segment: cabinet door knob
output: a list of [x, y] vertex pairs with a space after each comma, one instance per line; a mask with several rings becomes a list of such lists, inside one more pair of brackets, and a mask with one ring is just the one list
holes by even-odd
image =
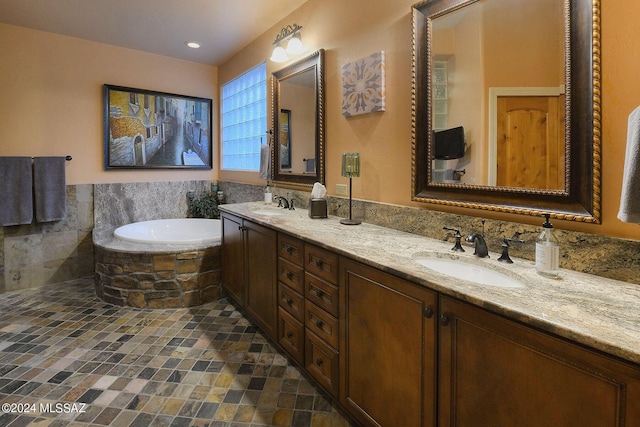
[[445, 326], [449, 325], [450, 321], [450, 319], [448, 315], [444, 313], [440, 315], [440, 324], [444, 326]]
[[316, 325], [318, 328], [322, 328], [324, 324], [322, 320], [318, 320], [316, 321]]
[[323, 359], [319, 358], [316, 361], [317, 366], [321, 366], [323, 363]]
[[293, 336], [293, 332], [289, 331], [288, 333], [287, 331], [287, 338], [292, 338]]
[[423, 310], [423, 313], [426, 318], [432, 318], [434, 313], [433, 307], [429, 306]]

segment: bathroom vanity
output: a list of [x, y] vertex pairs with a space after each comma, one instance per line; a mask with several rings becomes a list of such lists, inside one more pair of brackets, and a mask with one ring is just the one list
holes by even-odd
[[[305, 210], [283, 210], [258, 202], [221, 206], [223, 226], [222, 290], [234, 303], [241, 307], [269, 338], [302, 367], [359, 422], [367, 426], [466, 426], [470, 425], [523, 426], [562, 425], [599, 426], [640, 426], [640, 290], [637, 286], [562, 269], [559, 281], [537, 276], [532, 262], [516, 259], [513, 265], [500, 264], [496, 252], [488, 259], [475, 259], [472, 249], [462, 254], [450, 252], [452, 244], [372, 225], [343, 226], [337, 218], [311, 220]], [[480, 283], [476, 277], [462, 279], [425, 267], [427, 257], [455, 262], [461, 271], [471, 265], [481, 276], [485, 269], [515, 280], [516, 286], [502, 285], [500, 281]]]

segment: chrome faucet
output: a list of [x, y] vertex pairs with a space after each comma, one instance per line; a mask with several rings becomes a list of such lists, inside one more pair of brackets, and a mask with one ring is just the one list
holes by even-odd
[[489, 256], [488, 250], [485, 239], [484, 239], [483, 235], [477, 232], [474, 232], [467, 236], [465, 240], [468, 243], [475, 243], [475, 248], [474, 255], [483, 258], [488, 258]]

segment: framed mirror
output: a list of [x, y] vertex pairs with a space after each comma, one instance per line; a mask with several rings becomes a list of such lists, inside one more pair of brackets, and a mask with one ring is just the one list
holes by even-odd
[[413, 6], [412, 89], [412, 197], [414, 201], [503, 212], [532, 215], [550, 212], [553, 218], [586, 222], [600, 222], [600, 109], [599, 0], [430, 0]]
[[311, 188], [315, 182], [325, 183], [324, 159], [324, 50], [321, 49], [307, 57], [273, 73], [272, 78], [273, 121], [274, 137], [272, 157], [273, 178], [276, 183], [295, 188]]

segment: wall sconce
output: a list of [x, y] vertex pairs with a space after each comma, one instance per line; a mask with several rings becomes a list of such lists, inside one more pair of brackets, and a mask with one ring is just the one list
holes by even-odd
[[352, 177], [360, 177], [360, 160], [359, 153], [342, 153], [342, 165], [341, 176], [349, 178], [349, 219], [343, 219], [339, 222], [346, 225], [357, 225], [361, 223], [361, 221], [352, 219]]
[[[301, 41], [300, 30], [304, 28], [294, 23], [293, 25], [289, 25], [283, 28], [280, 33], [273, 42], [274, 48], [270, 59], [275, 62], [284, 62], [288, 60], [288, 55], [297, 55], [303, 53], [305, 49]], [[289, 38], [286, 49], [280, 45]]]

